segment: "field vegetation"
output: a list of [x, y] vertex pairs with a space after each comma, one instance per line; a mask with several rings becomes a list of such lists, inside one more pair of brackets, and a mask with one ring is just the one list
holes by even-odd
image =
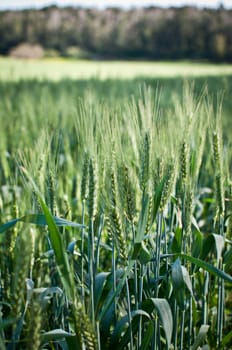
[[0, 141], [0, 324], [0, 349], [91, 349], [193, 349], [232, 349], [232, 301], [231, 297], [232, 277], [232, 184], [231, 171], [232, 163], [231, 140], [231, 76], [196, 78], [193, 84], [189, 78], [163, 79], [136, 78], [132, 80], [62, 80], [58, 82], [46, 80], [32, 80], [0, 81], [0, 118], [1, 122]]
[[[92, 79], [99, 80], [115, 79], [119, 80], [138, 79], [142, 80], [150, 78], [157, 80], [157, 78], [204, 78], [204, 81], [212, 77], [220, 77], [215, 88], [219, 91], [220, 89], [225, 90], [225, 86], [219, 84], [223, 84], [223, 77], [232, 76], [232, 64], [220, 64], [201, 62], [190, 62], [186, 61], [170, 62], [118, 61], [96, 61], [78, 60], [59, 58], [48, 58], [38, 60], [6, 58], [2, 56], [0, 59], [0, 80], [5, 81], [16, 81], [29, 79], [58, 81], [63, 79], [80, 80]], [[205, 83], [202, 80], [201, 86]]]

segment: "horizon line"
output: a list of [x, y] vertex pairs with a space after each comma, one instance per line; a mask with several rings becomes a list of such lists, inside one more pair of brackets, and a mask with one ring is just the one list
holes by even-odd
[[37, 5], [21, 6], [17, 5], [9, 6], [1, 6], [0, 4], [0, 11], [12, 11], [35, 10], [40, 10], [52, 7], [54, 7], [62, 9], [68, 8], [81, 9], [96, 9], [100, 10], [111, 9], [131, 10], [136, 9], [157, 8], [168, 9], [175, 8], [173, 9], [190, 8], [216, 10], [222, 8], [226, 10], [231, 10], [232, 8], [232, 4], [229, 6], [220, 5], [220, 4], [214, 6], [204, 5], [185, 4], [173, 5], [164, 5], [162, 6], [161, 4], [157, 5], [152, 4], [142, 5], [131, 5], [127, 6], [113, 5], [92, 5], [70, 4], [68, 5], [64, 4], [65, 5], [57, 4], [49, 4], [45, 5]]
[[0, 2], [0, 10], [19, 10], [40, 9], [52, 7], [63, 8], [68, 8], [99, 9], [103, 9], [112, 8], [128, 10], [132, 9], [147, 8], [182, 8], [187, 7], [191, 8], [208, 9], [217, 9], [221, 8], [228, 9], [232, 9], [232, 5], [231, 1], [226, 0], [222, 1], [218, 0], [211, 1], [207, 0], [176, 0], [178, 1], [168, 0], [163, 1], [157, 0], [147, 0], [143, 1], [135, 0], [130, 0], [126, 3], [122, 1], [108, 0], [102, 0], [96, 1], [90, 0], [86, 1], [76, 0], [39, 0], [33, 1], [29, 0], [15, 1], [9, 2], [4, 0]]

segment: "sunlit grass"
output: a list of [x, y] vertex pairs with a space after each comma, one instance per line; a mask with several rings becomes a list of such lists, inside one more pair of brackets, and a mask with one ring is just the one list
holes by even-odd
[[209, 76], [232, 75], [232, 64], [226, 64], [199, 63], [189, 62], [145, 62], [141, 61], [137, 62], [133, 61], [87, 61], [81, 60], [79, 61], [63, 59], [24, 60], [20, 59], [6, 58], [1, 57], [0, 60], [0, 79], [3, 80], [13, 81], [21, 79], [48, 79], [56, 81], [64, 78], [77, 79], [81, 79], [96, 78], [100, 79], [115, 78], [125, 79], [139, 77], [161, 78], [174, 77], [192, 77]]

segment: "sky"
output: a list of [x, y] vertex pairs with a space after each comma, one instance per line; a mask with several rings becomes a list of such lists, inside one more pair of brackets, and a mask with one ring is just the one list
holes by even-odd
[[161, 7], [175, 6], [192, 5], [200, 7], [218, 7], [221, 3], [226, 8], [232, 8], [232, 0], [169, 0], [94, 0], [33, 0], [0, 0], [0, 9], [10, 9], [33, 8], [38, 8], [48, 6], [52, 4], [55, 4], [59, 6], [78, 6], [87, 7], [92, 6], [102, 8], [109, 6], [117, 6], [127, 8], [133, 7], [150, 6], [163, 6]]

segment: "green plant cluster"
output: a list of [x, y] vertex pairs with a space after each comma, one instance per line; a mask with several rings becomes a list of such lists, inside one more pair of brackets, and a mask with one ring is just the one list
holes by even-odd
[[135, 96], [115, 98], [113, 81], [108, 97], [103, 98], [98, 89], [87, 89], [76, 95], [75, 82], [71, 82], [73, 90], [63, 83], [63, 94], [54, 99], [54, 84], [45, 81], [42, 90], [35, 80], [32, 85], [22, 82], [12, 85], [2, 83], [0, 157], [0, 349], [156, 349], [230, 349], [232, 345], [231, 289], [232, 285], [232, 200], [230, 132], [222, 127], [220, 104], [216, 111], [205, 89], [200, 95], [187, 85], [183, 88], [182, 98], [173, 95], [173, 108], [166, 108], [160, 103], [162, 94], [144, 86]]

